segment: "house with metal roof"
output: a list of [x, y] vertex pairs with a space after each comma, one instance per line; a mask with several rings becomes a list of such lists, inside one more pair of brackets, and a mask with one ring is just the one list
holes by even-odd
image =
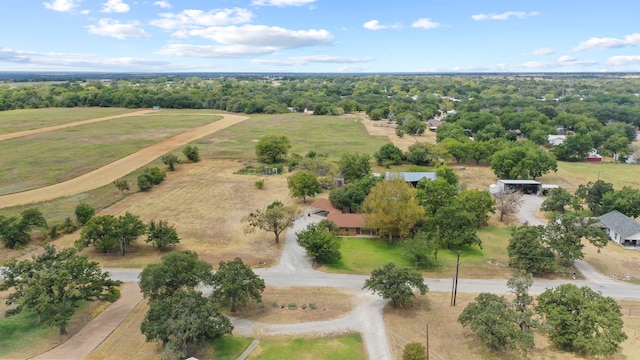
[[637, 246], [640, 242], [640, 223], [616, 210], [610, 212], [600, 216], [599, 219], [611, 239], [621, 245], [632, 246]]
[[425, 178], [431, 180], [436, 180], [437, 176], [435, 172], [385, 172], [385, 180], [388, 180], [400, 177], [404, 179], [405, 182], [409, 183], [413, 186], [416, 187], [419, 181]]

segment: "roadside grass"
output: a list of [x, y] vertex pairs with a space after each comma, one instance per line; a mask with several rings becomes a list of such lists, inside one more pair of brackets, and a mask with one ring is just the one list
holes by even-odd
[[292, 360], [296, 359], [315, 360], [325, 360], [344, 359], [357, 360], [366, 358], [361, 336], [356, 333], [346, 335], [324, 338], [303, 338], [263, 339], [248, 359], [263, 360]]
[[147, 146], [195, 127], [202, 126], [220, 118], [209, 115], [189, 116], [155, 115], [151, 115], [121, 118], [50, 132], [0, 142], [0, 151], [3, 155], [0, 159], [0, 167], [3, 171], [0, 175], [0, 194], [12, 193], [62, 182], [91, 171], [122, 158]]
[[233, 360], [237, 359], [242, 352], [244, 352], [253, 340], [253, 338], [236, 336], [225, 336], [220, 338], [216, 339], [211, 342], [211, 348], [213, 357], [217, 360]]
[[[68, 335], [59, 335], [59, 329], [56, 327], [45, 326], [37, 323], [37, 315], [32, 312], [22, 312], [13, 316], [8, 317], [0, 316], [0, 358], [29, 358], [39, 354], [55, 346], [64, 342], [80, 330], [94, 317], [93, 313], [106, 303], [95, 301], [93, 302], [81, 302], [75, 313], [69, 322], [67, 328]], [[1, 307], [5, 306], [3, 301]]]
[[334, 263], [324, 265], [323, 268], [330, 272], [348, 273], [355, 274], [367, 274], [389, 262], [393, 262], [400, 267], [413, 267], [414, 265], [404, 254], [404, 249], [396, 243], [389, 244], [385, 239], [375, 238], [345, 237], [341, 239], [341, 245], [340, 250], [342, 254], [342, 258]]
[[35, 109], [24, 109], [4, 111], [0, 112], [0, 134], [3, 134], [52, 126], [90, 119], [124, 114], [143, 110], [141, 109], [107, 108], [93, 107], [78, 107], [76, 108], [57, 108]]
[[289, 152], [303, 155], [312, 150], [327, 154], [329, 160], [339, 160], [344, 152], [373, 154], [383, 145], [388, 142], [388, 138], [369, 136], [359, 117], [349, 116], [334, 117], [330, 116], [315, 116], [307, 114], [275, 114], [273, 115], [250, 115], [249, 119], [240, 124], [226, 129], [200, 140], [202, 144], [208, 143], [214, 145], [202, 152], [203, 156], [212, 158], [255, 159], [255, 144], [263, 137], [269, 135], [287, 136], [291, 140], [292, 147]]

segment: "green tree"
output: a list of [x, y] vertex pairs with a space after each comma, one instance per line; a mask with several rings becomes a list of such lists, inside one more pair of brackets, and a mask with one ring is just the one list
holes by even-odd
[[432, 217], [427, 221], [426, 226], [427, 231], [436, 239], [439, 245], [443, 245], [448, 248], [455, 246], [470, 245], [477, 245], [482, 248], [481, 241], [477, 235], [476, 230], [477, 221], [474, 215], [466, 211], [461, 207], [455, 203], [450, 205], [446, 205], [438, 209]]
[[370, 156], [368, 154], [350, 153], [343, 153], [339, 162], [339, 170], [343, 177], [346, 184], [349, 184], [370, 174], [371, 172]]
[[125, 215], [118, 217], [115, 227], [116, 234], [122, 255], [124, 256], [127, 250], [129, 245], [136, 241], [138, 237], [144, 234], [146, 230], [146, 225], [140, 220], [139, 216], [126, 212]]
[[29, 260], [10, 260], [2, 270], [0, 278], [0, 292], [14, 288], [14, 293], [9, 294], [6, 301], [7, 305], [18, 305], [8, 311], [6, 315], [11, 315], [26, 311], [34, 311], [43, 324], [58, 327], [60, 335], [65, 335], [68, 322], [74, 313], [80, 301], [106, 300], [113, 301], [117, 300], [119, 281], [110, 280], [108, 273], [101, 270], [98, 263], [89, 261], [87, 257], [77, 255], [76, 250], [71, 248], [57, 252], [52, 245], [46, 245], [43, 252]]
[[81, 203], [76, 206], [75, 210], [75, 214], [77, 222], [82, 226], [86, 224], [95, 214], [95, 209], [88, 204], [84, 203]]
[[36, 228], [48, 228], [46, 220], [42, 214], [38, 209], [32, 208], [23, 211], [20, 217], [11, 217], [7, 218], [1, 215], [0, 216], [0, 236], [5, 247], [12, 249], [26, 245], [30, 241], [31, 237], [30, 233]]
[[602, 197], [602, 207], [600, 212], [604, 214], [614, 210], [617, 210], [629, 217], [634, 218], [640, 216], [640, 189], [633, 188], [629, 186], [624, 186], [623, 189], [605, 193]]
[[361, 210], [363, 211], [367, 226], [376, 229], [383, 236], [388, 236], [390, 243], [393, 239], [394, 234], [398, 235], [402, 238], [407, 237], [414, 225], [424, 218], [424, 209], [420, 206], [416, 196], [417, 192], [415, 188], [408, 184], [403, 179], [398, 178], [387, 180], [379, 183], [374, 186], [371, 191], [362, 204]]
[[533, 279], [532, 274], [517, 270], [507, 282], [507, 286], [514, 295], [515, 299], [512, 303], [512, 307], [516, 314], [516, 321], [521, 331], [529, 333], [531, 340], [526, 342], [532, 346], [533, 346], [533, 335], [530, 331], [538, 325], [533, 307], [533, 299], [529, 294], [529, 290], [533, 283]]
[[402, 360], [428, 360], [425, 346], [418, 342], [411, 342], [404, 345]]
[[247, 302], [251, 300], [258, 302], [262, 301], [261, 295], [265, 288], [265, 281], [256, 275], [248, 265], [244, 264], [240, 258], [236, 257], [233, 261], [220, 261], [218, 270], [214, 274], [212, 280], [213, 284], [212, 297], [215, 301], [223, 306], [229, 307], [232, 312], [236, 311], [241, 307], [246, 306]]
[[126, 179], [122, 178], [118, 178], [120, 179], [116, 179], [113, 183], [121, 193], [123, 193], [129, 190], [129, 185]]
[[572, 266], [575, 260], [584, 258], [582, 239], [585, 239], [595, 246], [599, 249], [607, 245], [610, 239], [603, 229], [598, 226], [599, 220], [596, 218], [582, 217], [578, 217], [567, 215], [561, 215], [553, 221], [548, 223], [544, 228], [543, 237], [551, 250], [556, 252], [561, 262], [565, 266]]
[[584, 200], [584, 201], [592, 212], [592, 216], [597, 216], [601, 213], [601, 209], [603, 202], [603, 198], [607, 193], [614, 192], [613, 184], [604, 181], [599, 178], [597, 181], [579, 185], [579, 186], [575, 193], [576, 196]]
[[437, 167], [435, 172], [438, 179], [442, 179], [446, 181], [450, 184], [456, 186], [458, 185], [460, 178], [453, 168], [450, 167], [446, 165], [442, 165]]
[[426, 231], [418, 230], [410, 237], [404, 240], [401, 245], [404, 247], [406, 254], [415, 265], [420, 268], [424, 268], [436, 265], [434, 260], [437, 260], [437, 247], [438, 245], [435, 240], [435, 237]]
[[543, 211], [565, 213], [565, 207], [571, 204], [572, 199], [572, 195], [568, 191], [563, 188], [556, 188], [550, 190], [546, 198], [542, 203], [541, 208]]
[[442, 207], [454, 202], [458, 194], [458, 190], [456, 186], [451, 184], [444, 178], [438, 178], [434, 180], [424, 178], [417, 183], [417, 197], [424, 208], [425, 208], [427, 215], [433, 215]]
[[112, 215], [103, 215], [91, 218], [83, 228], [80, 237], [76, 242], [76, 246], [83, 248], [92, 245], [103, 253], [106, 253], [119, 244], [116, 234], [116, 225], [117, 219]]
[[140, 191], [144, 192], [149, 191], [152, 187], [153, 185], [146, 176], [142, 175], [139, 175], [137, 179], [137, 184]]
[[179, 163], [179, 159], [178, 158], [175, 154], [171, 153], [162, 156], [161, 161], [162, 159], [163, 164], [167, 165], [169, 171], [175, 171], [175, 165]]
[[417, 142], [409, 146], [408, 150], [404, 155], [409, 163], [416, 165], [423, 166], [429, 166], [437, 163], [440, 155], [435, 145], [434, 144]]
[[343, 187], [332, 189], [329, 195], [329, 199], [336, 208], [342, 209], [343, 212], [358, 212], [362, 203], [375, 185], [380, 182], [385, 180], [381, 177], [370, 174], [353, 182], [345, 185]]
[[151, 264], [146, 266], [140, 274], [140, 280], [139, 285], [144, 296], [151, 301], [170, 298], [177, 292], [182, 291], [187, 292], [195, 290], [200, 284], [210, 285], [212, 282], [212, 266], [208, 263], [199, 259], [196, 252], [185, 250], [170, 253], [163, 256], [160, 263]]
[[471, 189], [469, 190], [464, 190], [459, 192], [455, 200], [455, 203], [467, 212], [473, 215], [476, 220], [476, 226], [479, 228], [483, 226], [487, 226], [491, 214], [496, 213], [496, 200], [492, 197], [490, 192], [486, 190]]
[[555, 156], [542, 150], [539, 146], [527, 141], [522, 141], [508, 147], [493, 154], [491, 162], [491, 168], [496, 176], [501, 179], [516, 179], [521, 178], [526, 179], [530, 177], [534, 179], [543, 175], [550, 171], [557, 171], [557, 162]]
[[306, 197], [308, 196], [312, 197], [321, 192], [321, 188], [320, 183], [316, 175], [308, 171], [299, 171], [288, 178], [287, 181], [288, 187], [294, 197], [303, 198], [303, 203], [307, 204], [306, 203]]
[[374, 269], [371, 274], [370, 278], [366, 280], [363, 289], [372, 291], [385, 299], [390, 299], [393, 307], [402, 307], [412, 304], [412, 299], [415, 298], [414, 289], [416, 289], [423, 295], [427, 294], [428, 289], [420, 272], [406, 268], [399, 268], [393, 263], [387, 263], [381, 268]]
[[400, 149], [392, 143], [387, 143], [380, 148], [374, 155], [377, 163], [380, 166], [401, 165], [403, 161], [403, 153], [401, 149]]
[[538, 296], [536, 310], [540, 314], [546, 319], [550, 340], [560, 348], [590, 356], [609, 356], [615, 354], [619, 349], [619, 345], [628, 338], [623, 329], [623, 323], [620, 305], [614, 299], [600, 295], [595, 291], [585, 286], [579, 288], [572, 284], [565, 284], [554, 288], [548, 289]]
[[289, 138], [285, 136], [267, 135], [259, 140], [255, 147], [256, 155], [263, 161], [270, 163], [275, 163], [286, 156], [291, 146]]
[[524, 225], [519, 227], [515, 227], [511, 229], [511, 237], [507, 248], [509, 259], [509, 264], [512, 268], [538, 275], [544, 274], [553, 271], [555, 264], [555, 258], [553, 252], [542, 243], [542, 236], [544, 229], [540, 226], [534, 226]]
[[252, 212], [242, 220], [248, 224], [248, 226], [246, 230], [250, 232], [256, 229], [274, 233], [275, 237], [275, 243], [279, 245], [280, 239], [280, 235], [283, 231], [292, 226], [295, 219], [298, 215], [298, 211], [294, 208], [286, 206], [281, 202], [276, 200], [269, 205], [264, 209], [257, 209]]
[[464, 327], [468, 327], [486, 344], [491, 348], [497, 350], [514, 350], [519, 348], [524, 350], [533, 347], [533, 335], [529, 332], [520, 331], [517, 315], [509, 306], [509, 304], [504, 297], [489, 293], [481, 293], [476, 297], [474, 301], [468, 304], [458, 318], [458, 320]]
[[169, 350], [179, 352], [183, 359], [189, 356], [188, 349], [190, 344], [209, 341], [227, 334], [231, 334], [233, 326], [227, 317], [223, 315], [213, 301], [194, 290], [179, 290], [170, 297], [149, 302], [149, 309], [141, 325], [140, 330], [145, 336], [147, 342], [158, 340]]
[[189, 161], [194, 162], [198, 162], [200, 161], [200, 157], [199, 150], [197, 146], [187, 145], [182, 151], [184, 155]]
[[308, 256], [313, 256], [319, 263], [328, 262], [332, 262], [341, 259], [340, 247], [341, 243], [334, 231], [322, 223], [308, 225], [306, 229], [296, 233], [298, 244], [305, 249]]
[[174, 226], [170, 225], [164, 220], [159, 220], [157, 223], [152, 219], [147, 226], [147, 237], [145, 242], [149, 243], [150, 242], [160, 250], [170, 245], [174, 245], [179, 243], [180, 241]]

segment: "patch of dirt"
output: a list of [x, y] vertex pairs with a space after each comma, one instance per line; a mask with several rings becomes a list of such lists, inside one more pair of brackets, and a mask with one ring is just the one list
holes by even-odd
[[[252, 302], [238, 312], [229, 314], [236, 317], [253, 320], [258, 322], [276, 324], [318, 321], [339, 318], [349, 313], [355, 305], [355, 299], [353, 294], [335, 289], [325, 288], [295, 287], [267, 287], [262, 295], [263, 303]], [[295, 304], [297, 309], [290, 309], [289, 304]], [[311, 304], [315, 305], [315, 309], [310, 309]]]

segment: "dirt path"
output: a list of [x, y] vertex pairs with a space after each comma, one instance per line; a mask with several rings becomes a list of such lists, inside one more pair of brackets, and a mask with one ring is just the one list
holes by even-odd
[[16, 138], [37, 134], [52, 131], [88, 124], [100, 122], [108, 120], [126, 117], [139, 116], [146, 115], [154, 110], [142, 110], [129, 113], [98, 118], [79, 121], [47, 127], [16, 132], [5, 134], [0, 134], [0, 141]]
[[230, 114], [221, 114], [223, 119], [198, 128], [192, 129], [178, 135], [154, 144], [128, 156], [90, 172], [64, 182], [28, 191], [0, 196], [0, 208], [20, 205], [50, 200], [87, 191], [109, 184], [115, 180], [136, 170], [168, 152], [198, 139], [246, 120], [246, 116]]
[[142, 299], [142, 294], [137, 283], [125, 283], [121, 289], [121, 296], [119, 300], [109, 306], [91, 321], [70, 339], [58, 346], [31, 359], [81, 359], [85, 358], [116, 329]]

